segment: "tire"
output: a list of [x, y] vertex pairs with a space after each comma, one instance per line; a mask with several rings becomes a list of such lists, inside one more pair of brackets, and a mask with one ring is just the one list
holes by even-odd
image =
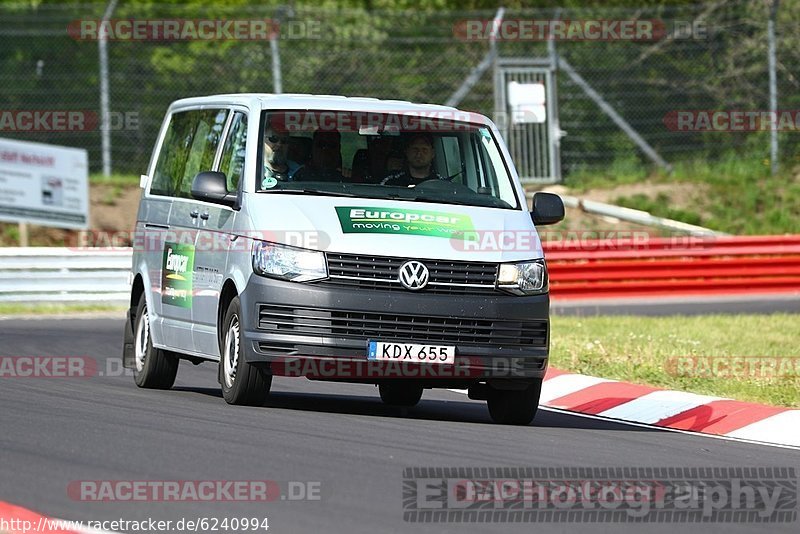
[[241, 319], [241, 305], [238, 295], [230, 302], [223, 321], [222, 335], [220, 339], [220, 380], [223, 396], [227, 403], [235, 405], [260, 406], [264, 404], [271, 386], [272, 377], [261, 369], [244, 361], [242, 355], [243, 337]]
[[487, 402], [490, 415], [494, 423], [512, 425], [528, 425], [534, 418], [537, 412], [543, 382], [539, 380], [530, 385], [526, 390], [492, 390]]
[[133, 370], [135, 383], [138, 387], [153, 389], [170, 389], [173, 385], [178, 371], [179, 359], [167, 351], [154, 347], [152, 343], [148, 310], [145, 296], [143, 293], [137, 306], [134, 323], [134, 366]]
[[384, 383], [379, 385], [379, 391], [381, 399], [384, 403], [388, 405], [410, 407], [417, 405], [422, 397], [423, 390], [422, 386], [411, 384], [390, 384]]

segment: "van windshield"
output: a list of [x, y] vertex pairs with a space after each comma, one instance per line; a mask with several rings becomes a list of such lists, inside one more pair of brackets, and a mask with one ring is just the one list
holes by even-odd
[[288, 110], [264, 112], [261, 118], [257, 191], [407, 200], [515, 209], [520, 207], [514, 186], [491, 130], [483, 125], [451, 119], [456, 112], [436, 112], [435, 116], [345, 111]]

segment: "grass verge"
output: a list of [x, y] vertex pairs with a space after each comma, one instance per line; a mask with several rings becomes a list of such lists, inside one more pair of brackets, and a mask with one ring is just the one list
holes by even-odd
[[[572, 372], [672, 389], [761, 403], [800, 408], [800, 348], [797, 343], [797, 333], [800, 328], [800, 315], [774, 314], [770, 315], [727, 315], [652, 317], [612, 316], [580, 317], [553, 316], [551, 336], [551, 363], [554, 367]], [[773, 373], [768, 367], [770, 361], [779, 362]], [[752, 357], [744, 361], [740, 357]]]
[[140, 182], [140, 176], [136, 175], [122, 174], [111, 174], [110, 176], [106, 177], [99, 173], [89, 175], [89, 183], [92, 185], [107, 185], [119, 187], [138, 187]]
[[115, 305], [103, 303], [0, 303], [0, 316], [5, 315], [67, 315], [75, 313], [86, 313], [117, 312], [122, 313], [125, 309], [125, 305]]

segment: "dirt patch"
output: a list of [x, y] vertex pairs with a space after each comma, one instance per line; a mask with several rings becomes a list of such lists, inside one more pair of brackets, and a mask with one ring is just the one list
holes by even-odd
[[[673, 183], [665, 184], [645, 182], [634, 184], [624, 184], [605, 189], [592, 189], [577, 194], [568, 188], [560, 185], [547, 187], [542, 190], [564, 195], [576, 196], [582, 199], [613, 204], [621, 197], [632, 197], [639, 194], [651, 199], [656, 199], [660, 196], [669, 198], [669, 204], [672, 208], [702, 211], [710, 190], [706, 184], [682, 183]], [[647, 231], [653, 234], [663, 233], [651, 227], [620, 220], [612, 217], [591, 214], [576, 208], [567, 208], [565, 221], [548, 229], [556, 231], [585, 231], [603, 233], [633, 231]]]
[[674, 207], [679, 208], [696, 209], [708, 196], [710, 188], [707, 184], [697, 183], [684, 183], [680, 182], [670, 183], [658, 183], [645, 182], [634, 184], [624, 184], [605, 189], [591, 189], [579, 194], [570, 191], [570, 189], [562, 186], [555, 186], [544, 190], [553, 190], [559, 194], [572, 195], [585, 199], [608, 203], [613, 203], [618, 197], [630, 197], [636, 195], [642, 195], [654, 199], [661, 195], [666, 195]]
[[135, 224], [141, 192], [140, 187], [129, 187], [123, 188], [112, 186], [98, 185], [100, 186], [92, 186], [90, 194], [90, 203], [91, 225], [93, 229], [105, 231], [133, 231]]
[[[662, 235], [659, 231], [651, 227], [621, 220], [610, 217], [594, 215], [575, 208], [566, 208], [564, 221], [559, 224], [539, 229], [543, 240], [609, 238], [615, 238], [625, 232], [646, 232], [650, 235]], [[563, 235], [570, 232], [569, 236]]]

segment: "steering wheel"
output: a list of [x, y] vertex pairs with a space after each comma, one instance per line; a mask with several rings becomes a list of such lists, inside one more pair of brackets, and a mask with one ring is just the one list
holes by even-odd
[[465, 172], [463, 169], [445, 178], [443, 178], [443, 180], [452, 182], [453, 179], [463, 174]]

